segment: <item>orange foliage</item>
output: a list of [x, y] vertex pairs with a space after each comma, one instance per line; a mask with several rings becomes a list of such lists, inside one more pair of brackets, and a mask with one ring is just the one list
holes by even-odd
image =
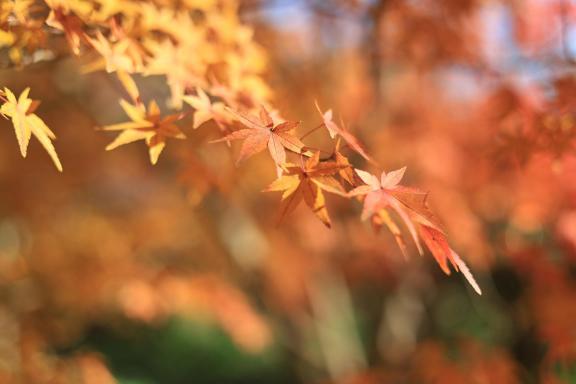
[[[576, 376], [576, 289], [573, 272], [576, 259], [576, 98], [574, 72], [576, 61], [576, 9], [571, 1], [346, 0], [280, 2], [269, 0], [7, 0], [0, 2], [0, 184], [0, 328], [0, 382], [109, 384], [119, 381], [115, 357], [89, 343], [95, 329], [125, 332], [133, 328], [162, 329], [175, 317], [219, 327], [244, 353], [259, 356], [277, 348], [285, 352], [291, 370], [304, 382], [365, 383], [471, 383], [568, 382]], [[478, 295], [425, 267], [430, 261], [446, 275], [459, 271]]]

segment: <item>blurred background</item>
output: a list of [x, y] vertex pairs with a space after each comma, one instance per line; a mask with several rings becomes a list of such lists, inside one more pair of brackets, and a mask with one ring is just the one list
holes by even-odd
[[[429, 255], [403, 258], [390, 233], [375, 234], [360, 218], [361, 204], [333, 196], [327, 198], [334, 225], [329, 231], [303, 206], [277, 227], [278, 194], [259, 193], [275, 178], [274, 166], [261, 154], [235, 167], [237, 148], [207, 143], [219, 137], [213, 121], [193, 132], [189, 120], [184, 126], [188, 139], [171, 143], [153, 168], [144, 145], [128, 145], [110, 152], [103, 151], [113, 136], [94, 128], [126, 120], [117, 101], [124, 91], [116, 78], [103, 72], [83, 73], [84, 58], [57, 55], [20, 68], [9, 65], [0, 71], [0, 84], [18, 92], [31, 85], [33, 97], [43, 101], [37, 112], [59, 137], [55, 143], [65, 171], [59, 175], [38, 143], [32, 142], [27, 159], [20, 158], [11, 123], [0, 118], [0, 383], [170, 384], [225, 383], [576, 383], [576, 159], [573, 146], [576, 133], [576, 1], [565, 0], [240, 0], [239, 19], [254, 28], [254, 38], [268, 55], [265, 78], [274, 104], [287, 119], [303, 120], [306, 130], [321, 122], [313, 103], [333, 110], [362, 141], [384, 171], [408, 166], [405, 184], [431, 191], [431, 205], [443, 222], [453, 248], [468, 262], [485, 293], [478, 297], [458, 274], [445, 276]], [[135, 77], [145, 99], [165, 97], [171, 93], [161, 77]], [[329, 144], [319, 131], [308, 138], [319, 147]], [[352, 154], [350, 159], [364, 169], [361, 159]]]

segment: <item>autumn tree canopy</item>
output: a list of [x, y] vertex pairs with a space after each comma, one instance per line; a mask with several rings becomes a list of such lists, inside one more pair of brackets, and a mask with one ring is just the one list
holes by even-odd
[[[576, 6], [571, 0], [464, 0], [296, 0], [7, 0], [0, 2], [0, 74], [1, 153], [0, 278], [5, 298], [0, 304], [0, 322], [8, 325], [5, 340], [0, 337], [0, 381], [41, 383], [186, 382], [192, 373], [202, 382], [261, 382], [408, 383], [471, 383], [570, 382], [575, 379], [576, 336], [570, 321], [576, 298], [573, 273], [576, 231], [571, 173], [574, 167]], [[193, 351], [188, 360], [154, 359], [162, 348], [144, 335], [161, 338], [203, 328], [229, 341], [230, 365], [222, 369], [199, 364]], [[270, 358], [266, 370], [252, 367], [254, 356]], [[151, 348], [152, 356], [139, 356], [137, 348]]]

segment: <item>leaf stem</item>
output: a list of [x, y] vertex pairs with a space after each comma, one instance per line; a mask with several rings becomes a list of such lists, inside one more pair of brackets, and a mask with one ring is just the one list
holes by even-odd
[[300, 140], [302, 140], [314, 132], [318, 129], [325, 125], [326, 124], [322, 123], [321, 124], [315, 127], [307, 132], [302, 136], [301, 135]]

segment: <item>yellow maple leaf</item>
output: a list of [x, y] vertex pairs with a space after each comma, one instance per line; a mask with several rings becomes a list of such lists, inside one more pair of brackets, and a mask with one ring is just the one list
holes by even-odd
[[214, 120], [219, 126], [228, 121], [227, 120], [224, 107], [224, 103], [220, 102], [212, 102], [207, 94], [200, 87], [196, 87], [196, 95], [188, 95], [183, 97], [184, 101], [195, 109], [193, 117], [193, 128], [196, 129], [201, 125], [210, 120]]
[[94, 50], [100, 54], [102, 59], [88, 65], [83, 71], [88, 72], [94, 70], [99, 70], [103, 68], [108, 72], [123, 71], [130, 73], [136, 73], [142, 71], [143, 67], [143, 52], [136, 41], [127, 37], [114, 42], [110, 40], [98, 31], [95, 38], [87, 38]]
[[2, 24], [6, 22], [14, 7], [14, 4], [11, 2], [0, 2], [0, 23]]
[[153, 101], [150, 102], [147, 109], [143, 104], [131, 104], [122, 99], [120, 103], [125, 113], [129, 116], [132, 121], [103, 127], [102, 129], [108, 131], [122, 131], [106, 148], [106, 150], [111, 150], [123, 145], [144, 139], [149, 149], [150, 162], [155, 165], [159, 156], [165, 146], [166, 138], [184, 139], [185, 135], [181, 132], [179, 127], [173, 123], [182, 118], [183, 114], [173, 114], [162, 118], [158, 105]]
[[13, 45], [16, 39], [13, 33], [6, 31], [0, 30], [0, 48], [5, 47], [9, 47]]
[[326, 205], [324, 191], [342, 196], [347, 195], [340, 182], [332, 176], [337, 173], [342, 169], [343, 166], [331, 161], [320, 162], [320, 152], [317, 152], [304, 163], [299, 165], [288, 163], [282, 165], [283, 170], [283, 174], [266, 188], [264, 192], [282, 192], [282, 203], [278, 221], [280, 221], [291, 212], [303, 201], [312, 211], [327, 227], [331, 228], [331, 222]]
[[33, 100], [28, 97], [31, 88], [26, 88], [17, 99], [13, 92], [5, 87], [2, 93], [4, 103], [0, 107], [0, 114], [11, 120], [14, 127], [20, 150], [23, 157], [27, 156], [27, 149], [31, 136], [34, 135], [49, 154], [57, 169], [62, 173], [62, 166], [51, 140], [55, 140], [55, 135], [42, 120], [36, 114], [32, 113], [38, 105], [40, 103]]
[[13, 7], [12, 12], [14, 16], [19, 22], [23, 24], [27, 21], [30, 11], [31, 6], [34, 4], [34, 0], [20, 0], [13, 3]]

